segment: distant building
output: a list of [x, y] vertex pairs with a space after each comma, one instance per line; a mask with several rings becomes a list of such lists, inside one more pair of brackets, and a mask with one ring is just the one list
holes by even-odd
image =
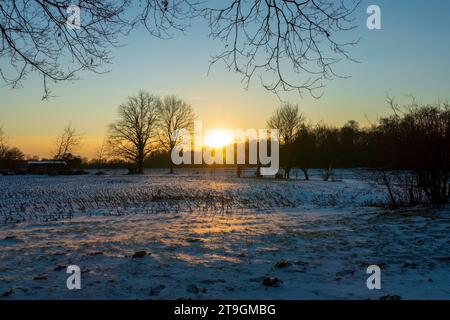
[[64, 161], [29, 161], [27, 162], [28, 168], [28, 173], [33, 174], [57, 174], [62, 170], [66, 169], [67, 163]]
[[21, 174], [27, 173], [28, 169], [28, 166], [27, 161], [19, 160], [14, 160], [2, 159], [4, 160], [0, 160], [0, 174], [18, 174], [23, 173]]
[[53, 175], [60, 174], [62, 171], [67, 170], [67, 163], [64, 161], [35, 161], [13, 160], [0, 160], [0, 174], [4, 175], [15, 174], [48, 174]]

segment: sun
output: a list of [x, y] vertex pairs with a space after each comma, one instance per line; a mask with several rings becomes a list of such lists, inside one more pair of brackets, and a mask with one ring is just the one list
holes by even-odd
[[212, 148], [221, 148], [233, 142], [233, 136], [231, 133], [221, 129], [211, 129], [206, 132], [204, 136], [203, 143], [206, 146]]

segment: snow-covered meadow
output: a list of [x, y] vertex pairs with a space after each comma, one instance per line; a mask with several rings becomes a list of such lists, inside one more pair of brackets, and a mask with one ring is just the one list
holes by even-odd
[[[234, 178], [234, 170], [184, 169], [171, 176], [160, 170], [150, 170], [145, 176], [127, 176], [120, 172], [97, 175], [57, 177], [37, 176], [0, 176], [0, 298], [5, 299], [166, 299], [377, 299], [388, 296], [399, 296], [404, 299], [450, 299], [450, 207], [389, 210], [382, 206], [386, 197], [384, 189], [367, 183], [361, 170], [342, 170], [337, 172], [338, 182], [321, 181], [319, 171], [313, 172], [311, 181], [304, 181], [301, 174], [293, 173], [294, 179], [287, 181], [268, 179]], [[374, 264], [381, 267], [382, 290], [368, 290], [366, 286], [366, 267]], [[81, 269], [81, 290], [67, 290], [67, 265], [78, 265]], [[132, 256], [139, 251], [146, 251], [138, 258]]]

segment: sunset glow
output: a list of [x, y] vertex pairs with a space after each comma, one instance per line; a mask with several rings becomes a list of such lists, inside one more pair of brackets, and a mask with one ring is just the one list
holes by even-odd
[[212, 148], [219, 148], [224, 147], [229, 144], [233, 142], [233, 137], [232, 133], [225, 130], [219, 129], [212, 129], [208, 131], [205, 134], [203, 142], [205, 146]]

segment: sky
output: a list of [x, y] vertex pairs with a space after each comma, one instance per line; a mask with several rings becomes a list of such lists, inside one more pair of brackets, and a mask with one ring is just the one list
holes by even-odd
[[[27, 155], [49, 156], [56, 136], [70, 123], [83, 135], [83, 142], [78, 151], [83, 156], [92, 157], [106, 134], [108, 124], [116, 119], [118, 105], [141, 89], [157, 95], [176, 94], [191, 104], [205, 128], [265, 128], [267, 119], [280, 104], [280, 99], [260, 86], [255, 80], [247, 91], [242, 84], [240, 75], [228, 71], [219, 63], [208, 72], [211, 56], [220, 51], [221, 43], [208, 38], [207, 24], [195, 23], [184, 35], [176, 34], [173, 39], [165, 40], [153, 38], [142, 30], [137, 30], [123, 40], [125, 46], [113, 50], [113, 63], [109, 66], [110, 72], [103, 74], [82, 73], [80, 81], [51, 84], [52, 93], [56, 96], [47, 101], [40, 101], [43, 93], [41, 80], [33, 75], [18, 89], [12, 89], [0, 83], [0, 123], [9, 138], [9, 144], [19, 147]], [[444, 0], [421, 1], [417, 0], [363, 1], [355, 15], [357, 28], [353, 33], [361, 42], [351, 50], [351, 54], [359, 63], [344, 61], [337, 66], [336, 71], [351, 76], [347, 79], [336, 79], [325, 84], [323, 98], [315, 99], [305, 94], [301, 97], [295, 92], [282, 94], [282, 99], [299, 105], [300, 110], [312, 124], [320, 121], [339, 126], [351, 119], [359, 121], [362, 126], [390, 112], [385, 101], [386, 93], [398, 98], [399, 102], [406, 101], [406, 95], [413, 94], [420, 102], [434, 102], [450, 98], [450, 18], [450, 1]], [[367, 7], [373, 4], [381, 8], [382, 30], [367, 30]]]

